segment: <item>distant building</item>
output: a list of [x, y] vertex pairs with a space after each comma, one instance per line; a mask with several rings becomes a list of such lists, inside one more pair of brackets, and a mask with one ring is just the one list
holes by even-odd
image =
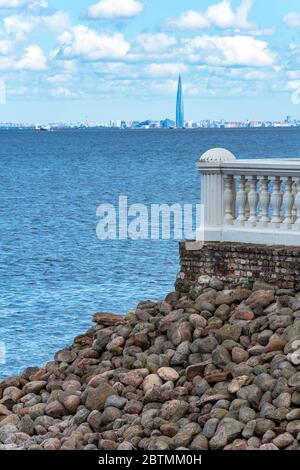
[[171, 120], [167, 118], [167, 119], [160, 121], [160, 127], [163, 128], [171, 128], [175, 127], [175, 121]]
[[177, 96], [176, 109], [176, 127], [179, 128], [184, 128], [184, 105], [183, 101], [182, 84], [181, 76], [179, 73], [178, 84]]

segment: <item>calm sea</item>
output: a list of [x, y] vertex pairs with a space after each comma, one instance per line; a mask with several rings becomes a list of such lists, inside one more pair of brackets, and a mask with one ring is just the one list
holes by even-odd
[[50, 133], [37, 133], [33, 131], [0, 131], [0, 346], [6, 345], [6, 364], [0, 364], [0, 378], [16, 374], [27, 366], [40, 365], [52, 359], [54, 352], [71, 342], [74, 336], [83, 332], [90, 326], [92, 314], [97, 311], [110, 311], [123, 314], [143, 299], [161, 299], [172, 289], [178, 268], [178, 249], [176, 241], [122, 241], [100, 242], [96, 236], [96, 207], [104, 202], [117, 204], [119, 195], [128, 195], [128, 203], [197, 203], [199, 196], [199, 178], [196, 171], [195, 164], [200, 155], [209, 148], [222, 146], [232, 151], [239, 158], [300, 157], [300, 129], [250, 130], [199, 130], [173, 131], [153, 130], [123, 131], [113, 130], [61, 131]]

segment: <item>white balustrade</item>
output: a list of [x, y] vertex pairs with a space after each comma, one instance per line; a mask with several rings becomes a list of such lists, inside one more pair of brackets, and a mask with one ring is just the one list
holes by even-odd
[[205, 153], [197, 164], [201, 175], [201, 200], [204, 205], [205, 215], [205, 223], [204, 232], [206, 241], [219, 241], [240, 242], [260, 244], [298, 246], [300, 245], [300, 159], [263, 159], [237, 160], [233, 154], [224, 149], [214, 149]]

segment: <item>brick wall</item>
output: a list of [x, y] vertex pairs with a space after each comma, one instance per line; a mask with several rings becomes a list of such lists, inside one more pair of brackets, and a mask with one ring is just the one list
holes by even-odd
[[184, 283], [179, 277], [176, 284], [177, 290], [185, 290], [188, 284], [192, 284], [200, 275], [208, 275], [223, 280], [228, 287], [232, 287], [239, 284], [247, 284], [251, 286], [255, 281], [260, 280], [281, 288], [300, 290], [300, 247], [287, 247], [245, 244], [235, 243], [205, 243], [204, 247], [198, 251], [188, 251], [186, 242], [180, 242], [180, 254], [181, 270], [185, 275]]

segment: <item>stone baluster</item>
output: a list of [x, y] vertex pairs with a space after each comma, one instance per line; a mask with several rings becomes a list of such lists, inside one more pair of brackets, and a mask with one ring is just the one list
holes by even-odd
[[232, 190], [233, 194], [232, 207], [232, 212], [233, 218], [235, 221], [236, 217], [236, 196], [237, 192], [236, 185], [236, 181], [234, 177], [232, 177]]
[[293, 230], [300, 231], [300, 177], [296, 177], [294, 178], [293, 178], [295, 185], [295, 192], [296, 190], [295, 198], [295, 202], [296, 218], [295, 222], [293, 225]]
[[257, 208], [259, 200], [259, 198], [257, 190], [257, 181], [258, 181], [256, 176], [250, 176], [249, 179], [249, 189], [248, 196], [249, 210], [249, 214], [248, 225], [251, 226], [256, 226], [258, 220], [257, 213]]
[[293, 184], [292, 179], [291, 177], [287, 177], [282, 179], [285, 181], [285, 189], [283, 199], [283, 206], [285, 211], [284, 214], [283, 226], [288, 229], [291, 228], [291, 225], [293, 221], [292, 214], [292, 212], [294, 204], [294, 198], [292, 184]]
[[296, 222], [297, 216], [297, 209], [295, 204], [295, 200], [297, 193], [297, 185], [293, 180], [292, 188], [292, 192], [294, 200], [292, 211], [292, 223], [294, 224]]
[[225, 225], [233, 225], [234, 217], [233, 206], [234, 196], [235, 198], [234, 191], [234, 183], [233, 176], [227, 175], [225, 177], [224, 199], [225, 214], [224, 221]]
[[259, 201], [260, 207], [259, 220], [260, 226], [264, 227], [268, 225], [270, 222], [269, 211], [271, 196], [270, 198], [269, 187], [269, 181], [267, 176], [264, 176], [260, 178], [260, 188]]
[[249, 200], [250, 184], [248, 179], [246, 177], [246, 182], [245, 186], [246, 196], [245, 213], [246, 220], [248, 220], [250, 216], [250, 209]]
[[273, 181], [273, 189], [271, 197], [271, 203], [273, 211], [273, 215], [271, 220], [272, 224], [278, 225], [282, 222], [281, 211], [282, 204], [283, 200], [283, 198], [281, 190], [281, 178], [280, 176], [276, 176], [276, 177], [269, 178]]
[[245, 176], [238, 176], [237, 178], [238, 182], [237, 203], [238, 216], [236, 220], [237, 225], [244, 225], [245, 221], [247, 220], [246, 213], [247, 196], [246, 185], [246, 180]]

